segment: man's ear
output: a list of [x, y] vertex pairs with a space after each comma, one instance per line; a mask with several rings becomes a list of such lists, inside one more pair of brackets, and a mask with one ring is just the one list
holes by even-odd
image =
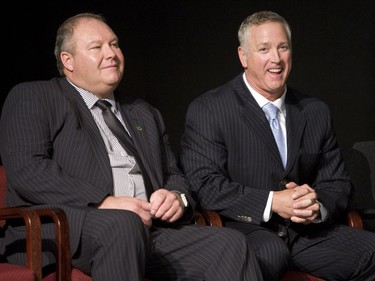
[[60, 57], [61, 60], [64, 66], [68, 71], [72, 72], [73, 70], [73, 59], [70, 53], [66, 52], [61, 52]]
[[238, 48], [238, 55], [241, 63], [244, 69], [248, 68], [247, 67], [247, 57], [246, 53], [242, 47], [240, 45]]

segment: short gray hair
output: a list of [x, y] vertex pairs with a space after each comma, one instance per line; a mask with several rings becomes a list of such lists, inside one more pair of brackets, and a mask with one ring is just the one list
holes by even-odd
[[286, 31], [288, 38], [289, 43], [291, 46], [291, 31], [290, 27], [288, 23], [283, 17], [276, 13], [271, 11], [259, 11], [247, 17], [241, 24], [238, 31], [238, 38], [240, 46], [243, 47], [246, 45], [249, 31], [250, 27], [254, 25], [260, 25], [266, 23], [273, 22], [277, 22], [281, 23], [284, 27]]

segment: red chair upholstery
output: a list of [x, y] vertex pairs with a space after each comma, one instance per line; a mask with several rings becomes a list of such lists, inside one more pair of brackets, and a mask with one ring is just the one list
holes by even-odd
[[[91, 277], [90, 276], [85, 274], [79, 270], [75, 268], [74, 267], [71, 271], [71, 275], [69, 280], [69, 277], [61, 281], [68, 281], [66, 280], [77, 281], [91, 281]], [[43, 281], [57, 281], [56, 277], [56, 273], [51, 273], [53, 274], [50, 274], [44, 278], [43, 277]]]
[[24, 281], [32, 281], [36, 280], [35, 278], [35, 274], [32, 269], [26, 267], [22, 267], [22, 266], [4, 263], [0, 263], [0, 280], [15, 281], [21, 280]]

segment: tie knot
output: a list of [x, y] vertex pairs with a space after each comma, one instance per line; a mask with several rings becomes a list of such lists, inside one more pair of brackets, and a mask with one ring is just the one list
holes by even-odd
[[99, 99], [96, 103], [96, 107], [97, 105], [101, 110], [105, 110], [111, 108], [112, 104], [111, 106], [111, 103], [105, 100], [103, 100]]
[[271, 120], [275, 119], [276, 117], [276, 115], [279, 109], [278, 108], [278, 107], [273, 104], [269, 102], [269, 104], [268, 102], [265, 106], [264, 105], [262, 109], [265, 113], [267, 117]]

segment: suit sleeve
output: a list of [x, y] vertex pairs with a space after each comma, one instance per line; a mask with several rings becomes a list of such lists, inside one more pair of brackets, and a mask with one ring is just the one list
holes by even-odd
[[185, 129], [181, 145], [181, 163], [184, 171], [191, 184], [194, 196], [198, 197], [200, 205], [203, 209], [219, 211], [223, 215], [236, 220], [240, 220], [259, 224], [261, 222], [269, 191], [246, 186], [239, 182], [231, 180], [228, 171], [228, 152], [224, 138], [229, 136], [224, 136], [222, 131], [220, 122], [215, 114], [220, 111], [211, 112], [211, 107], [199, 100], [195, 100], [190, 105], [186, 114]]
[[346, 214], [347, 209], [352, 187], [349, 176], [346, 170], [342, 155], [336, 137], [333, 127], [333, 121], [328, 107], [325, 103], [320, 103], [316, 110], [313, 105], [308, 111], [310, 123], [309, 127], [315, 128], [315, 130], [311, 129], [306, 130], [305, 143], [305, 147], [314, 146], [314, 136], [320, 136], [314, 150], [317, 151], [317, 160], [313, 166], [307, 169], [308, 165], [307, 163], [298, 167], [298, 174], [301, 178], [302, 183], [307, 183], [315, 189], [318, 194], [318, 200], [324, 205], [328, 212], [327, 222], [330, 223], [341, 218]]
[[[153, 140], [150, 144], [150, 146], [154, 146], [152, 150], [160, 157], [153, 156], [160, 159], [154, 160], [155, 162], [150, 164], [157, 166], [156, 169], [160, 169], [158, 173], [162, 174], [162, 182], [159, 183], [161, 187], [168, 190], [186, 194], [189, 204], [189, 209], [185, 211], [185, 215], [178, 221], [190, 221], [196, 206], [196, 202], [191, 195], [191, 190], [189, 182], [186, 179], [178, 165], [175, 155], [171, 147], [166, 127], [162, 116], [158, 110], [150, 105], [148, 106], [152, 113], [154, 125], [149, 127], [149, 134]], [[157, 141], [155, 147], [155, 141], [160, 139], [160, 143]], [[161, 162], [161, 165], [157, 164]]]
[[[79, 133], [73, 119], [75, 118], [69, 103], [64, 101], [61, 96], [50, 94], [57, 92], [55, 84], [47, 83], [28, 83], [19, 85], [12, 89], [7, 98], [3, 108], [0, 128], [1, 140], [1, 156], [7, 172], [8, 184], [11, 194], [7, 203], [14, 205], [22, 205], [57, 204], [86, 206], [90, 203], [100, 202], [106, 194], [105, 188], [99, 188], [100, 184], [94, 184], [96, 179], [94, 175], [91, 182], [86, 180], [89, 173], [94, 173], [90, 167], [84, 167], [79, 164], [83, 157], [91, 157], [92, 153], [85, 153], [84, 149], [89, 149], [83, 142], [80, 148], [75, 137]], [[69, 167], [81, 176], [73, 176], [63, 171], [57, 158], [64, 159]], [[64, 130], [72, 130], [64, 134], [60, 134]], [[67, 139], [62, 139], [61, 135], [66, 135]], [[61, 148], [57, 150], [57, 144]]]

